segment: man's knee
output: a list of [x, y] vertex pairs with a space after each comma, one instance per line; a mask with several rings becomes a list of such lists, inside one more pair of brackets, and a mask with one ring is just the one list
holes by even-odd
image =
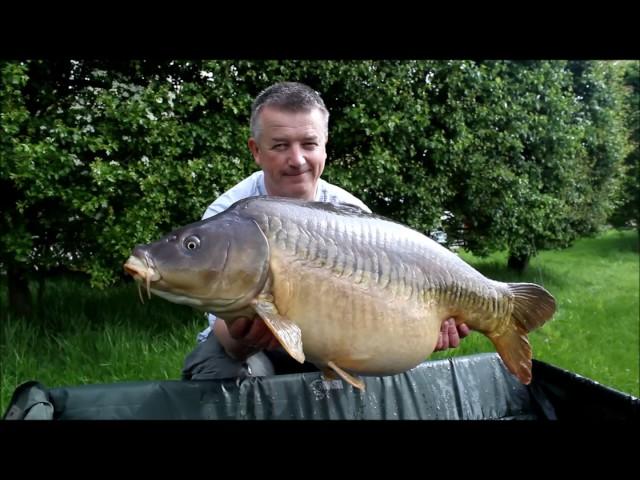
[[260, 352], [252, 356], [245, 362], [238, 361], [229, 356], [217, 339], [214, 334], [210, 334], [204, 342], [199, 343], [196, 347], [185, 359], [182, 375], [182, 380], [202, 380], [232, 378], [251, 376], [268, 376], [274, 374], [274, 369], [271, 362], [264, 353]]
[[204, 342], [199, 343], [196, 347], [185, 359], [182, 371], [182, 380], [194, 380], [217, 379], [241, 377], [248, 375], [247, 367], [241, 362], [233, 359], [227, 355], [222, 346], [214, 335], [210, 334]]
[[262, 352], [258, 352], [247, 359], [246, 363], [248, 367], [248, 371], [251, 376], [271, 376], [275, 374], [274, 367], [272, 363], [268, 357]]

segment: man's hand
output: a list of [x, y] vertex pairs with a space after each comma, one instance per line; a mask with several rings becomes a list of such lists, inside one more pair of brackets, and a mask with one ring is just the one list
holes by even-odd
[[254, 351], [265, 350], [272, 350], [281, 345], [271, 331], [260, 317], [256, 315], [254, 318], [240, 317], [234, 320], [231, 326], [228, 327], [229, 335], [235, 340], [247, 348]]
[[[231, 326], [227, 327], [226, 323], [221, 321], [215, 324], [216, 333], [227, 351], [234, 358], [244, 359], [260, 350], [273, 350], [279, 348], [280, 344], [261, 318], [257, 314], [254, 318], [242, 317], [235, 319]], [[465, 324], [455, 325], [454, 319], [450, 318], [443, 322], [436, 347], [433, 351], [440, 351], [458, 347], [461, 339], [469, 335], [470, 330]]]
[[434, 351], [439, 351], [458, 347], [461, 339], [469, 335], [470, 331], [467, 325], [463, 323], [457, 326], [456, 326], [454, 318], [449, 318], [442, 323], [441, 330], [439, 334], [438, 341]]

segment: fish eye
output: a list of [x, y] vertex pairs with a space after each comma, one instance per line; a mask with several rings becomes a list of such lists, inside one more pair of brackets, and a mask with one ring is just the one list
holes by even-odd
[[188, 237], [184, 240], [184, 247], [188, 250], [194, 250], [200, 247], [200, 239], [196, 236], [193, 235]]

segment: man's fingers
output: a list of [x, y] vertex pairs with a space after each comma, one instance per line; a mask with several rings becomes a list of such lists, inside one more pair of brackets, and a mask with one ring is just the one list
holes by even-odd
[[460, 342], [460, 338], [458, 332], [458, 330], [455, 324], [455, 321], [448, 321], [447, 332], [443, 335], [448, 338], [449, 342], [449, 347], [454, 348], [458, 347]]
[[250, 319], [246, 317], [237, 317], [228, 327], [228, 331], [231, 337], [237, 340], [243, 339], [248, 333], [252, 325]]
[[264, 342], [265, 347], [269, 340], [266, 337], [272, 336], [271, 332], [264, 322], [258, 315], [253, 318], [243, 317], [236, 318], [228, 328], [229, 333], [232, 338], [248, 345], [262, 347]]
[[260, 335], [258, 341], [254, 344], [261, 349], [267, 349], [270, 345], [272, 340], [276, 339], [264, 322], [261, 322], [265, 328], [259, 332]]
[[467, 325], [463, 323], [457, 326], [454, 318], [448, 318], [442, 323], [436, 346], [434, 350], [435, 351], [445, 350], [449, 348], [457, 348], [460, 344], [461, 339], [469, 335], [471, 331]]
[[268, 350], [274, 350], [281, 346], [280, 343], [275, 336], [272, 336], [271, 340], [268, 345], [265, 349]]
[[256, 318], [252, 319], [250, 328], [242, 340], [246, 343], [251, 345], [258, 346], [262, 346], [261, 342], [266, 333], [270, 333], [270, 331], [262, 319], [258, 317], [254, 317]]
[[450, 345], [449, 328], [449, 320], [447, 320], [442, 324], [441, 328], [441, 332], [443, 340], [443, 344], [442, 349], [444, 350], [448, 349]]
[[467, 336], [471, 333], [471, 329], [465, 324], [463, 323], [457, 326], [458, 333], [460, 338], [463, 338]]
[[448, 325], [448, 320], [446, 320], [442, 323], [438, 338], [438, 342], [436, 350], [445, 350], [449, 348]]

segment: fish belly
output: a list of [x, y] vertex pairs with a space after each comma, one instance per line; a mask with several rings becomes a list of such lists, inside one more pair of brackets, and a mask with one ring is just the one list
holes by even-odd
[[301, 328], [303, 348], [307, 360], [323, 368], [330, 360], [342, 368], [365, 375], [382, 375], [403, 372], [424, 361], [434, 350], [442, 322], [447, 316], [447, 309], [432, 301], [424, 301], [421, 297], [421, 292], [414, 292], [413, 297], [400, 285], [388, 285], [385, 289], [375, 284], [367, 272], [354, 272], [350, 275], [337, 275], [328, 269], [317, 268], [289, 255], [272, 255], [271, 267], [273, 283], [272, 290], [276, 306], [281, 314], [297, 324]]

